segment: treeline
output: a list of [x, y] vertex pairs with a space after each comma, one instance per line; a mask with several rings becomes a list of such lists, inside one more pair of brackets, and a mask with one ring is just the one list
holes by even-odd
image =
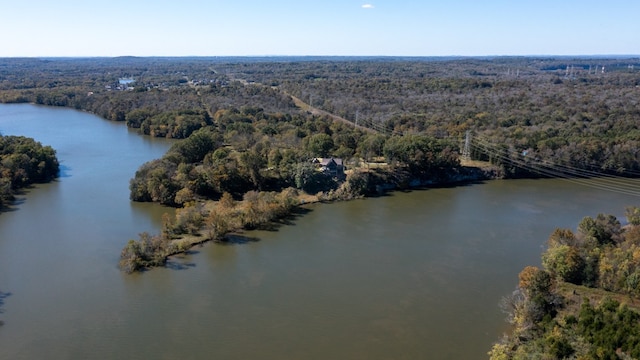
[[0, 209], [8, 205], [14, 198], [15, 192], [22, 188], [34, 183], [48, 182], [58, 176], [59, 166], [55, 151], [49, 146], [44, 146], [33, 139], [21, 136], [2, 136], [0, 133]]
[[510, 296], [503, 299], [502, 305], [514, 327], [512, 332], [495, 345], [489, 354], [492, 359], [546, 358], [553, 359], [640, 359], [640, 313], [635, 301], [640, 293], [640, 208], [629, 207], [626, 213], [629, 224], [623, 227], [614, 216], [599, 214], [596, 218], [586, 217], [579, 224], [576, 233], [566, 229], [555, 229], [548, 241], [548, 248], [542, 255], [543, 269], [528, 266], [520, 273], [518, 289]]

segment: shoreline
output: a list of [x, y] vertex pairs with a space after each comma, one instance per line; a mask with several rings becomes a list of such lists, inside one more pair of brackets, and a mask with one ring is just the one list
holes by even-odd
[[[158, 248], [158, 252], [152, 254], [155, 258], [155, 262], [151, 263], [144, 259], [131, 260], [126, 258], [133, 256], [126, 250], [132, 248], [133, 243], [146, 241], [148, 234], [144, 234], [139, 241], [130, 240], [128, 245], [124, 248], [121, 255], [120, 268], [128, 273], [149, 270], [154, 267], [165, 266], [171, 257], [188, 253], [193, 247], [210, 242], [222, 244], [229, 243], [243, 243], [251, 241], [242, 234], [246, 231], [269, 228], [276, 228], [287, 224], [281, 220], [304, 215], [306, 206], [370, 198], [383, 195], [390, 192], [406, 190], [411, 191], [418, 191], [433, 188], [453, 187], [479, 183], [498, 178], [487, 176], [495, 173], [491, 168], [461, 167], [468, 173], [463, 177], [454, 177], [446, 181], [422, 181], [415, 179], [409, 182], [408, 187], [400, 187], [395, 184], [376, 185], [376, 192], [354, 197], [341, 197], [334, 193], [332, 198], [329, 192], [325, 192], [312, 195], [290, 188], [285, 189], [280, 192], [251, 192], [258, 196], [274, 198], [279, 196], [285, 205], [278, 211], [269, 215], [257, 212], [252, 200], [237, 201], [232, 204], [222, 205], [221, 201], [207, 200], [191, 204], [178, 210], [173, 219], [169, 219], [167, 213], [163, 218], [163, 225], [162, 234], [151, 237], [157, 241], [164, 242], [164, 246]], [[182, 212], [191, 212], [196, 210], [200, 217], [201, 223], [197, 229], [192, 228], [188, 233], [173, 234], [167, 229], [178, 224]], [[249, 213], [262, 220], [257, 222], [245, 222]], [[189, 227], [190, 224], [180, 224], [179, 227]]]

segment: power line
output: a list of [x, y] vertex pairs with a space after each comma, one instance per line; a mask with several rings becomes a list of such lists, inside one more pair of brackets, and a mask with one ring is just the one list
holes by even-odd
[[[537, 164], [553, 168], [560, 169], [565, 172], [574, 175], [582, 177], [588, 177], [611, 178], [618, 180], [616, 181], [625, 180], [629, 181], [629, 178], [620, 176], [613, 175], [605, 173], [582, 168], [577, 168], [570, 165], [558, 164], [547, 161], [538, 162]], [[484, 143], [485, 148], [491, 148], [491, 143], [486, 140], [479, 139], [476, 141]], [[640, 175], [640, 173], [631, 170], [627, 170], [624, 174], [633, 175]], [[514, 153], [513, 151], [510, 153]]]
[[[510, 164], [541, 175], [558, 178], [581, 185], [608, 191], [635, 196], [640, 196], [640, 183], [634, 180], [623, 177], [617, 176], [555, 164], [547, 162], [533, 162], [518, 158], [519, 155], [512, 151], [506, 154], [492, 144], [475, 137], [471, 144], [473, 148], [485, 154], [491, 158], [497, 159], [504, 163]], [[517, 155], [514, 157], [509, 155]]]

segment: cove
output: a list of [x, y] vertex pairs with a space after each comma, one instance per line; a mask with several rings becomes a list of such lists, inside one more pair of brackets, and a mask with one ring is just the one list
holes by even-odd
[[142, 162], [161, 157], [172, 142], [140, 136], [121, 125], [75, 110], [24, 105], [0, 105], [0, 133], [7, 135], [26, 135], [55, 148], [65, 172], [56, 182], [31, 188], [13, 210], [0, 214], [0, 291], [11, 294], [3, 299], [0, 333], [2, 359], [102, 359], [107, 358], [276, 359], [289, 358], [320, 359], [485, 359], [490, 346], [507, 329], [497, 305], [501, 297], [513, 291], [519, 270], [528, 265], [539, 265], [540, 254], [550, 233], [557, 227], [574, 228], [582, 217], [603, 212], [622, 217], [626, 205], [638, 205], [637, 198], [580, 186], [560, 180], [525, 180], [493, 181], [477, 185], [394, 193], [382, 197], [341, 203], [312, 205], [308, 213], [276, 231], [255, 231], [245, 234], [260, 241], [231, 245], [208, 244], [194, 249], [189, 254], [171, 259], [170, 266], [130, 276], [117, 270], [118, 255], [126, 241], [142, 231], [158, 232], [162, 213], [171, 210], [152, 204], [131, 203], [128, 198], [128, 182]]

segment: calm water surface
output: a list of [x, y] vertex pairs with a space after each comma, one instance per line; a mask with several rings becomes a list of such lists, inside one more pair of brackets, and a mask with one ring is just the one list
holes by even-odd
[[169, 267], [129, 276], [119, 272], [116, 266], [120, 250], [128, 239], [143, 231], [158, 232], [161, 214], [169, 210], [156, 205], [131, 203], [128, 199], [128, 181], [143, 162], [161, 156], [172, 143], [136, 135], [124, 126], [81, 112], [24, 105], [0, 105], [0, 132], [5, 135], [26, 135], [57, 149], [64, 175], [54, 183], [38, 186], [28, 192], [14, 210], [0, 214], [0, 291], [9, 293], [2, 306], [0, 334], [0, 359], [284, 359], [484, 359], [492, 343], [507, 329], [497, 303], [515, 287], [518, 272], [526, 265], [537, 265], [546, 238], [555, 227], [574, 228], [582, 216], [606, 212], [622, 217], [624, 206], [640, 203], [637, 198], [581, 187], [558, 180], [495, 181], [479, 185], [391, 194], [386, 197], [310, 207], [309, 213], [277, 231], [247, 233], [260, 241], [234, 245], [207, 245], [194, 249], [192, 254], [174, 258]]

